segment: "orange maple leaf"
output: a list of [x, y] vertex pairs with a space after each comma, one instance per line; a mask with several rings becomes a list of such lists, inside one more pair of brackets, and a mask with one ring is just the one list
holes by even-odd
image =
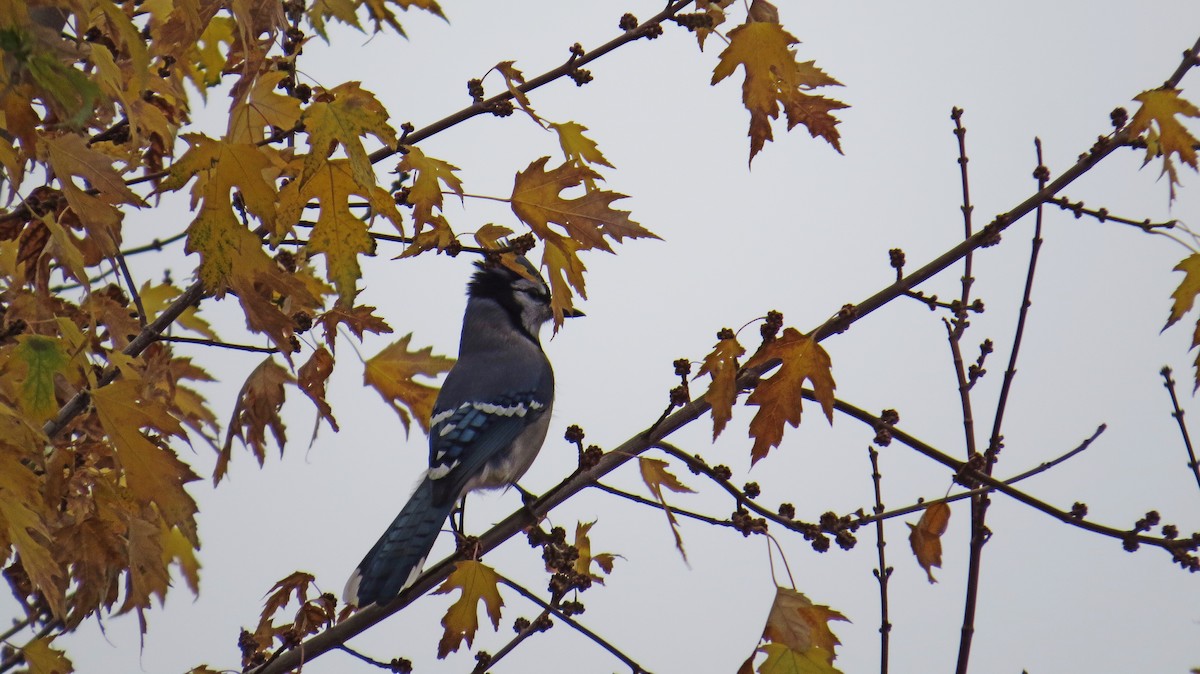
[[781, 103], [788, 120], [788, 130], [799, 124], [804, 125], [813, 137], [822, 137], [841, 153], [839, 134], [836, 128], [838, 121], [830, 111], [849, 107], [844, 103], [807, 93], [814, 88], [841, 84], [808, 62], [799, 64], [792, 46], [800, 41], [775, 22], [749, 20], [728, 33], [729, 44], [720, 56], [711, 81], [714, 85], [732, 75], [740, 65], [744, 70], [743, 101], [751, 116], [749, 135], [751, 140], [750, 161], [762, 149], [766, 141], [773, 140], [770, 121], [779, 117]]
[[266, 455], [266, 433], [269, 428], [281, 450], [286, 443], [286, 428], [279, 413], [285, 400], [284, 385], [293, 381], [288, 371], [276, 363], [273, 356], [268, 356], [250, 373], [238, 394], [224, 445], [220, 452], [213, 474], [213, 485], [217, 485], [227, 471], [231, 459], [233, 438], [238, 438], [253, 452], [260, 466], [264, 463]]
[[805, 381], [810, 381], [827, 419], [832, 423], [834, 391], [836, 386], [831, 374], [831, 362], [829, 356], [815, 340], [790, 327], [785, 328], [781, 336], [765, 345], [745, 365], [749, 368], [757, 368], [777, 359], [782, 362], [777, 372], [769, 378], [761, 380], [747, 399], [746, 404], [760, 406], [750, 424], [749, 433], [755, 440], [751, 451], [752, 464], [765, 457], [772, 447], [777, 447], [782, 439], [785, 422], [796, 428], [800, 424], [802, 408], [802, 387]]
[[600, 179], [599, 175], [589, 168], [571, 163], [565, 163], [548, 171], [545, 167], [550, 157], [543, 157], [536, 160], [516, 176], [510, 201], [513, 212], [543, 240], [555, 231], [549, 225], [559, 225], [572, 238], [580, 243], [578, 250], [597, 249], [613, 253], [606, 237], [620, 243], [625, 238], [660, 238], [629, 218], [630, 212], [611, 209], [611, 202], [628, 197], [622, 194], [608, 191], [591, 191], [573, 199], [565, 199], [560, 195], [564, 190], [578, 186], [586, 179]]
[[[589, 180], [601, 179], [599, 175], [589, 168], [569, 162], [547, 171], [548, 157], [542, 157], [517, 174], [510, 202], [513, 212], [545, 243], [542, 264], [547, 268], [555, 317], [555, 329], [562, 325], [563, 312], [571, 307], [571, 287], [586, 299], [583, 273], [585, 267], [578, 257], [577, 252], [592, 249], [613, 252], [608, 239], [619, 242], [626, 238], [660, 238], [629, 218], [630, 212], [611, 209], [611, 203], [626, 196], [615, 192], [593, 189], [574, 199], [564, 199], [560, 193]], [[556, 225], [566, 232], [565, 236], [550, 225]]]
[[478, 603], [483, 602], [494, 629], [498, 628], [503, 602], [498, 590], [498, 577], [494, 570], [480, 562], [471, 560], [457, 562], [454, 570], [433, 594], [446, 594], [454, 590], [460, 590], [460, 596], [448, 609], [441, 622], [445, 630], [438, 646], [438, 658], [443, 659], [451, 652], [456, 652], [464, 639], [469, 648], [479, 627], [478, 616]]
[[696, 378], [706, 374], [711, 376], [712, 382], [704, 398], [710, 405], [713, 422], [713, 440], [717, 438], [732, 416], [732, 408], [737, 396], [736, 380], [739, 367], [738, 358], [745, 354], [745, 349], [740, 345], [732, 331], [722, 331], [718, 334], [719, 340], [711, 353], [706, 356], [701, 367], [697, 373]]
[[777, 587], [777, 593], [769, 612], [761, 640], [764, 644], [744, 662], [738, 672], [751, 672], [757, 652], [765, 653], [768, 659], [759, 667], [759, 672], [795, 672], [799, 674], [834, 674], [839, 671], [832, 667], [836, 646], [841, 643], [829, 628], [830, 621], [848, 621], [843, 615], [827, 606], [815, 604], [802, 593], [792, 589]]
[[318, 411], [318, 418], [314, 426], [313, 439], [315, 440], [321, 419], [327, 420], [334, 431], [338, 431], [339, 427], [332, 413], [332, 409], [326, 399], [326, 383], [334, 368], [334, 358], [325, 347], [321, 346], [315, 351], [307, 362], [298, 369], [297, 385], [313, 402], [316, 406]]
[[377, 307], [369, 306], [357, 306], [348, 308], [340, 304], [336, 304], [333, 308], [323, 314], [319, 320], [324, 329], [324, 335], [331, 351], [335, 351], [335, 343], [339, 325], [343, 324], [361, 340], [366, 331], [377, 334], [393, 333], [392, 329], [383, 318], [373, 314]]
[[919, 564], [927, 573], [928, 579], [931, 584], [937, 582], [931, 571], [932, 567], [941, 567], [942, 557], [941, 537], [947, 530], [951, 512], [949, 505], [943, 502], [930, 504], [924, 511], [917, 525], [908, 524], [910, 531], [909, 542]]

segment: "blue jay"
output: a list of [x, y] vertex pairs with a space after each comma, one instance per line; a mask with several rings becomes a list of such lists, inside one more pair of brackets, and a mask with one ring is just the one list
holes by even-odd
[[[435, 403], [430, 422], [428, 470], [395, 520], [362, 560], [345, 587], [345, 602], [360, 606], [388, 602], [420, 575], [426, 558], [456, 502], [470, 490], [512, 486], [530, 467], [546, 436], [554, 395], [554, 374], [538, 340], [541, 326], [552, 318], [549, 288], [525, 257], [516, 259], [531, 279], [499, 264], [481, 262], [469, 283], [457, 363], [449, 373]], [[567, 316], [583, 315], [571, 309]]]

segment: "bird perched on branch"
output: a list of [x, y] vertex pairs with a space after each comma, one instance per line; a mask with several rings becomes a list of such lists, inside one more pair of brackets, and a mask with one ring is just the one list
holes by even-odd
[[[429, 438], [429, 468], [404, 508], [359, 564], [345, 587], [344, 601], [359, 606], [389, 602], [418, 577], [437, 536], [459, 499], [472, 490], [512, 486], [529, 468], [545, 440], [554, 398], [554, 374], [538, 340], [541, 327], [552, 318], [550, 288], [523, 256], [516, 260], [523, 274], [498, 262], [480, 262], [468, 286], [458, 360], [446, 378], [432, 411]], [[570, 309], [565, 316], [578, 316], [583, 314]]]

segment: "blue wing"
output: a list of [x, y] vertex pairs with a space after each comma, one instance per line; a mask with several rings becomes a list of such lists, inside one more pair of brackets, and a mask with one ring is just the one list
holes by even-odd
[[431, 422], [429, 476], [434, 483], [433, 502], [438, 505], [456, 500], [467, 487], [501, 487], [506, 481], [502, 474], [491, 480], [488, 473], [499, 468], [506, 458], [502, 453], [510, 447], [522, 432], [543, 415], [549, 406], [533, 390], [492, 397], [488, 400], [468, 401], [451, 408], [435, 412]]

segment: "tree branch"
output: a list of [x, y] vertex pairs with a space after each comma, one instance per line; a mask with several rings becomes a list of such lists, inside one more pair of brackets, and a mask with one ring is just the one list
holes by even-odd
[[[203, 283], [197, 282], [188, 288], [177, 298], [150, 324], [145, 327], [122, 351], [125, 355], [136, 357], [141, 354], [148, 346], [162, 337], [162, 333], [187, 309], [200, 301], [204, 294]], [[59, 433], [79, 414], [85, 410], [90, 399], [90, 393], [86, 389], [78, 392], [60, 409], [58, 414], [43, 426], [43, 431], [50, 440]], [[100, 376], [97, 386], [101, 387], [113, 382], [120, 372], [116, 367], [111, 367]]]
[[1168, 390], [1173, 408], [1172, 417], [1176, 419], [1189, 459], [1188, 465], [1196, 479], [1198, 487], [1200, 487], [1200, 464], [1195, 453], [1184, 418], [1184, 412], [1180, 407], [1176, 393], [1175, 382], [1172, 376], [1172, 370], [1168, 367], [1164, 367], [1160, 373], [1164, 379], [1164, 387]]
[[502, 575], [497, 574], [499, 580], [504, 584], [539, 606], [544, 610], [549, 612], [606, 650], [615, 657], [625, 663], [631, 670], [633, 674], [651, 674], [644, 668], [610, 643], [566, 614], [556, 607], [538, 597], [527, 589]]
[[[570, 75], [580, 67], [589, 63], [628, 43], [644, 37], [646, 28], [660, 23], [678, 13], [694, 0], [676, 0], [668, 3], [664, 9], [635, 28], [590, 51], [571, 56], [565, 63], [515, 87], [520, 92], [527, 93], [556, 80]], [[401, 139], [401, 145], [413, 145], [432, 136], [480, 114], [491, 114], [497, 103], [511, 101], [515, 95], [507, 90], [492, 97], [477, 102], [426, 126], [408, 133]], [[397, 153], [399, 148], [382, 148], [372, 153], [369, 158], [372, 163], [377, 163]]]
[[[1194, 534], [1191, 538], [1181, 539], [1143, 535], [1136, 530], [1121, 530], [1087, 520], [1073, 513], [1059, 509], [983, 472], [972, 467], [966, 462], [960, 461], [891, 425], [892, 438], [925, 456], [953, 470], [958, 481], [978, 482], [1071, 526], [1119, 540], [1134, 548], [1142, 544], [1160, 548], [1172, 553], [1181, 564], [1185, 561], [1182, 557], [1189, 552], [1200, 548], [1200, 534]], [[881, 418], [836, 398], [834, 404], [835, 409], [876, 428], [884, 422]], [[816, 401], [816, 395], [810, 390], [804, 390], [804, 399]]]
[[[888, 582], [894, 569], [886, 564], [885, 548], [886, 544], [882, 517], [878, 517], [876, 523], [878, 567], [873, 571], [879, 585], [880, 595], [880, 674], [888, 674], [890, 633], [892, 626], [889, 619]], [[869, 444], [868, 449], [872, 470], [872, 478], [875, 498], [874, 515], [881, 516], [884, 512], [881, 489], [881, 475], [878, 462], [879, 452]]]

